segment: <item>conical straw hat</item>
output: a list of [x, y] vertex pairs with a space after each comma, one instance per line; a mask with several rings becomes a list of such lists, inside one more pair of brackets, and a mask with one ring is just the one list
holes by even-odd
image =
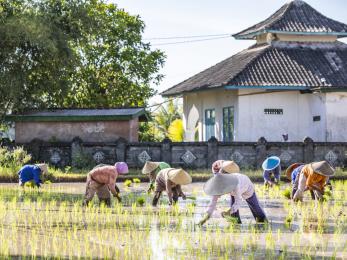
[[228, 173], [240, 173], [240, 169], [238, 165], [233, 161], [223, 161], [221, 169], [225, 172]]
[[315, 173], [325, 176], [333, 176], [335, 172], [335, 169], [332, 167], [330, 165], [327, 161], [322, 161], [318, 162], [315, 162], [310, 164], [310, 166]]
[[144, 166], [142, 170], [143, 175], [144, 174], [148, 174], [152, 172], [153, 171], [158, 168], [160, 163], [159, 162], [155, 162], [147, 161]]
[[175, 168], [168, 170], [168, 176], [169, 180], [176, 184], [180, 185], [184, 185], [188, 184], [192, 182], [192, 178], [191, 177], [187, 172], [182, 169], [173, 169]]
[[262, 166], [263, 170], [272, 170], [276, 168], [280, 163], [280, 158], [276, 156], [270, 156], [272, 157], [268, 157], [263, 163]]
[[238, 178], [234, 175], [222, 174], [217, 174], [214, 176], [206, 182], [203, 188], [204, 192], [208, 195], [212, 196], [217, 195], [223, 195], [231, 192], [235, 190], [239, 182]]
[[48, 172], [48, 165], [46, 164], [36, 164], [36, 166], [40, 168], [42, 174], [47, 174]]
[[285, 173], [286, 175], [286, 176], [290, 181], [291, 179], [291, 175], [294, 170], [295, 169], [300, 166], [305, 164], [303, 163], [295, 163], [291, 165], [286, 169]]

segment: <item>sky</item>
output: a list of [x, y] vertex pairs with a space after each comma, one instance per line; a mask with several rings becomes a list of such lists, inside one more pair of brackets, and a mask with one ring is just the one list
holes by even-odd
[[[165, 77], [159, 85], [152, 86], [159, 93], [183, 81], [188, 78], [254, 44], [252, 40], [237, 40], [232, 37], [228, 37], [215, 40], [167, 45], [157, 45], [164, 43], [170, 43], [198, 39], [198, 38], [184, 39], [150, 40], [154, 38], [173, 37], [225, 34], [230, 35], [241, 31], [267, 18], [288, 1], [286, 0], [171, 0], [109, 0], [133, 15], [139, 15], [145, 23], [146, 27], [143, 36], [146, 42], [150, 42], [153, 49], [157, 48], [163, 51], [167, 57], [161, 72]], [[306, 0], [306, 2], [323, 14], [341, 22], [347, 23], [347, 0]], [[150, 104], [162, 102], [162, 96], [158, 95], [150, 100]]]

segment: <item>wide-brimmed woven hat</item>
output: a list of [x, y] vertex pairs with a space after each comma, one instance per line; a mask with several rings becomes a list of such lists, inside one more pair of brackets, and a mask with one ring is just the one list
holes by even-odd
[[184, 185], [188, 184], [192, 182], [192, 178], [191, 177], [187, 172], [182, 169], [169, 168], [168, 171], [168, 176], [169, 180], [176, 184], [180, 185]]
[[329, 177], [329, 176], [333, 176], [335, 172], [335, 169], [326, 161], [322, 161], [318, 162], [314, 162], [310, 164], [311, 169], [316, 173], [321, 175]]
[[221, 169], [225, 172], [228, 173], [240, 173], [240, 169], [238, 165], [233, 161], [223, 161]]
[[204, 192], [208, 195], [212, 196], [219, 195], [223, 195], [231, 192], [235, 190], [239, 182], [237, 177], [235, 175], [223, 174], [216, 174], [206, 182], [203, 188]]
[[305, 164], [303, 163], [294, 163], [292, 164], [287, 168], [285, 172], [286, 176], [290, 181], [291, 179], [291, 175], [294, 170], [295, 169], [300, 166]]
[[148, 174], [150, 173], [159, 167], [160, 163], [158, 162], [147, 161], [144, 166], [142, 170], [143, 175], [144, 174]]
[[48, 165], [44, 163], [40, 164], [36, 164], [36, 166], [40, 168], [42, 174], [48, 174]]
[[262, 166], [263, 170], [272, 170], [276, 168], [280, 163], [280, 158], [276, 156], [272, 156], [268, 158], [263, 162]]

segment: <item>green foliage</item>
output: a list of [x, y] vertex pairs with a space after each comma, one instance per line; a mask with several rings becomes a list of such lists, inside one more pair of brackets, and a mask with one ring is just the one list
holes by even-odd
[[13, 150], [10, 150], [6, 148], [0, 147], [0, 166], [5, 167], [16, 169], [27, 163], [31, 160], [31, 155], [27, 153], [28, 152], [23, 149], [23, 147], [17, 147]]
[[170, 125], [168, 129], [168, 137], [169, 137], [171, 141], [176, 142], [182, 142], [184, 139], [184, 132], [183, 123], [182, 119], [175, 119]]
[[161, 141], [165, 138], [169, 137], [169, 128], [172, 123], [177, 119], [181, 119], [181, 113], [182, 115], [181, 107], [178, 102], [171, 99], [166, 104], [160, 106], [157, 111], [153, 112], [152, 117], [153, 119], [144, 130], [148, 131], [142, 134], [143, 136], [145, 135], [148, 137], [153, 137], [152, 141]]
[[129, 180], [125, 180], [124, 182], [124, 186], [129, 187], [132, 185], [132, 181], [128, 179]]
[[286, 189], [282, 191], [282, 195], [286, 198], [289, 199], [291, 199], [291, 189], [290, 188], [286, 188]]
[[135, 178], [131, 181], [133, 181], [133, 183], [137, 184], [141, 183], [141, 180], [139, 178]]
[[162, 77], [159, 71], [164, 62], [164, 54], [158, 50], [151, 50], [150, 44], [143, 42], [142, 35], [145, 25], [139, 16], [133, 16], [115, 5], [102, 0], [36, 0], [1, 0], [0, 5], [0, 57], [0, 97], [0, 115], [9, 112], [22, 112], [29, 108], [78, 107], [90, 107], [143, 106], [146, 102], [155, 92], [149, 85], [158, 84]]
[[136, 204], [140, 206], [143, 206], [145, 204], [146, 200], [144, 197], [138, 197], [136, 200]]
[[87, 154], [82, 151], [79, 152], [73, 155], [73, 167], [77, 169], [89, 169], [93, 168], [94, 164], [94, 162], [92, 158], [93, 157], [88, 154]]

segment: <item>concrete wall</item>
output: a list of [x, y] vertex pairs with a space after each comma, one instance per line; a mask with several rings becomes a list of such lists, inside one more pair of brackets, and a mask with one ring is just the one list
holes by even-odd
[[[261, 136], [272, 142], [283, 141], [282, 134], [288, 134], [289, 140], [296, 142], [304, 140], [305, 137], [309, 136], [316, 141], [325, 141], [326, 126], [325, 125], [325, 113], [324, 94], [302, 94], [298, 91], [276, 92], [258, 93], [251, 93], [250, 91], [240, 90], [239, 93], [238, 112], [239, 114], [237, 128], [235, 141], [255, 141]], [[263, 109], [283, 109], [283, 115], [269, 114], [265, 114]], [[321, 120], [313, 123], [313, 116], [320, 116]]]
[[[199, 136], [199, 141], [206, 141], [205, 135], [204, 118], [206, 109], [215, 109], [216, 114], [215, 137], [219, 140], [223, 140], [223, 120], [222, 115], [223, 111], [223, 107], [234, 106], [234, 140], [244, 142], [255, 141], [262, 136], [268, 140], [274, 142], [283, 141], [282, 134], [288, 134], [289, 141], [299, 142], [309, 135], [315, 141], [321, 142], [330, 141], [347, 141], [346, 135], [342, 131], [338, 130], [331, 134], [332, 129], [341, 129], [346, 126], [340, 126], [338, 122], [347, 117], [347, 112], [337, 113], [339, 105], [344, 105], [347, 100], [347, 96], [342, 95], [338, 96], [331, 94], [302, 94], [298, 91], [281, 91], [273, 92], [260, 89], [247, 89], [235, 91], [218, 89], [220, 90], [200, 92], [184, 95], [183, 101], [184, 111], [184, 124], [186, 128], [191, 123], [197, 121]], [[273, 109], [283, 109], [283, 115], [273, 115], [263, 113], [266, 108]], [[194, 141], [194, 135], [186, 135], [185, 141]], [[314, 121], [313, 116], [320, 116], [319, 121]], [[327, 125], [330, 125], [330, 132], [327, 129]], [[329, 117], [329, 122], [327, 122], [327, 112]], [[197, 110], [197, 114], [191, 112]], [[326, 138], [330, 135], [335, 137]], [[329, 95], [328, 100], [325, 95]], [[339, 103], [333, 100], [339, 100]], [[347, 124], [346, 119], [344, 121]]]
[[347, 142], [347, 93], [341, 93], [337, 92], [335, 93], [327, 93], [325, 103], [326, 101], [326, 125], [327, 129], [326, 134], [326, 141], [331, 142], [341, 142], [339, 141]]
[[281, 166], [286, 167], [295, 162], [307, 162], [325, 160], [329, 161], [333, 166], [347, 167], [347, 143], [341, 143], [313, 142], [311, 138], [307, 138], [302, 142], [267, 142], [264, 138], [260, 138], [257, 142], [218, 142], [215, 138], [211, 138], [208, 142], [185, 142], [173, 143], [169, 140], [164, 140], [163, 142], [151, 143], [128, 142], [123, 139], [118, 139], [117, 141], [104, 143], [97, 143], [85, 142], [78, 138], [74, 138], [73, 142], [66, 143], [60, 142], [45, 142], [37, 140], [23, 146], [33, 155], [33, 161], [38, 161], [47, 162], [58, 167], [64, 167], [71, 165], [87, 168], [91, 168], [100, 163], [113, 164], [118, 161], [126, 161], [131, 168], [142, 168], [144, 164], [147, 160], [158, 161], [165, 161], [169, 163], [174, 167], [181, 167], [187, 169], [209, 169], [214, 161], [218, 159], [231, 160], [235, 161], [240, 165], [241, 169], [251, 169], [255, 168], [260, 169], [262, 161], [269, 156], [274, 155], [281, 157]]
[[[216, 117], [215, 131], [216, 135], [215, 137], [219, 140], [223, 140], [223, 108], [226, 107], [234, 106], [235, 116], [234, 114], [236, 124], [238, 116], [236, 106], [237, 108], [237, 91], [233, 91], [220, 89], [218, 90], [214, 90], [202, 92], [192, 93], [184, 95], [183, 101], [184, 123], [186, 128], [190, 121], [195, 121], [195, 115], [192, 117], [189, 116], [191, 111], [195, 108], [198, 112], [198, 116], [197, 123], [199, 134], [199, 141], [207, 141], [205, 137], [205, 127], [204, 122], [205, 118], [205, 109], [215, 109]], [[185, 138], [187, 139], [184, 141], [194, 141], [194, 139]]]
[[269, 33], [265, 33], [256, 37], [257, 43], [260, 44], [271, 41], [272, 40], [290, 42], [290, 41], [299, 42], [333, 42], [337, 41], [337, 36], [331, 35], [304, 35], [284, 34], [279, 33], [275, 34]]
[[15, 139], [17, 143], [27, 143], [36, 138], [45, 141], [53, 141], [70, 142], [76, 135], [86, 141], [93, 142], [111, 142], [119, 138], [123, 138], [129, 141], [138, 141], [138, 119], [134, 119], [129, 121], [110, 121], [88, 122], [17, 122], [15, 126]]

